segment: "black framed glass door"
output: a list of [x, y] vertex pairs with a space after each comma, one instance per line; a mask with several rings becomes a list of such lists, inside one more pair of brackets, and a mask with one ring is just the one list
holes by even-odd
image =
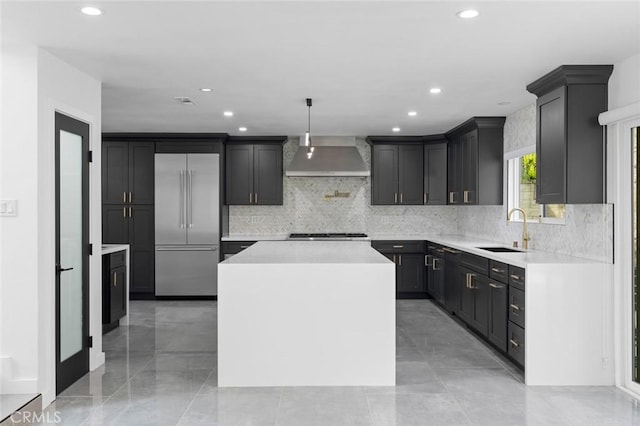
[[55, 113], [56, 209], [56, 383], [56, 394], [58, 394], [89, 371], [89, 348], [88, 344], [89, 328], [89, 174], [88, 166], [89, 125], [59, 113]]

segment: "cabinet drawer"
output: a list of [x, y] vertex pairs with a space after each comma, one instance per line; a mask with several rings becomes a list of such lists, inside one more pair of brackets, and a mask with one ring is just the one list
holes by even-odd
[[503, 283], [508, 283], [509, 265], [498, 261], [490, 260], [489, 263], [489, 276], [493, 279], [499, 281]]
[[257, 242], [255, 241], [235, 241], [231, 242], [222, 242], [222, 254], [236, 254], [245, 249]]
[[488, 259], [483, 257], [471, 254], [464, 252], [462, 252], [460, 263], [465, 266], [484, 275], [488, 275], [489, 269], [489, 263]]
[[509, 269], [509, 284], [516, 287], [523, 291], [525, 286], [525, 270], [526, 269], [510, 265], [508, 269]]
[[513, 322], [521, 327], [525, 328], [525, 293], [517, 288], [510, 286], [509, 291], [509, 320]]
[[525, 363], [525, 330], [521, 327], [514, 323], [510, 321], [508, 327], [508, 349], [507, 351], [511, 358], [523, 367], [524, 367]]
[[124, 266], [126, 262], [126, 251], [123, 250], [118, 252], [112, 253], [109, 255], [109, 259], [110, 267], [113, 268]]
[[379, 240], [377, 241], [372, 241], [372, 247], [377, 250], [384, 253], [425, 253], [425, 241], [401, 241]]

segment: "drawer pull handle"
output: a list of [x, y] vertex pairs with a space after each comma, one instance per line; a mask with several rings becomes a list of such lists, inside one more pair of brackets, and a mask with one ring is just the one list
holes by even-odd
[[493, 288], [500, 289], [504, 288], [504, 286], [503, 285], [499, 285], [494, 283], [489, 283], [489, 286]]
[[498, 273], [503, 273], [504, 271], [503, 269], [495, 268], [491, 268], [492, 271]]
[[241, 249], [245, 249], [251, 246], [245, 245], [241, 245], [240, 247]]
[[520, 344], [516, 341], [512, 339], [510, 339], [510, 344], [511, 342], [512, 347], [516, 348], [520, 346]]
[[512, 275], [511, 273], [510, 278], [514, 280], [520, 281], [520, 276], [513, 274]]
[[393, 248], [397, 249], [401, 249], [404, 248], [404, 245], [393, 245]]
[[444, 248], [443, 250], [448, 253], [453, 254], [458, 254], [459, 252], [459, 251], [448, 248]]
[[510, 304], [510, 306], [512, 309], [517, 310], [519, 311], [521, 308], [519, 306], [514, 304]]

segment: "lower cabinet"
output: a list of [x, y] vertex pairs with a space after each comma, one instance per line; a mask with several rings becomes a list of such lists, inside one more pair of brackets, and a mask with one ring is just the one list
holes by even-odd
[[118, 326], [119, 319], [126, 315], [126, 252], [120, 251], [114, 253], [103, 255], [103, 270], [102, 287], [103, 291], [102, 304], [102, 313], [103, 333], [108, 331]]
[[508, 286], [496, 280], [489, 280], [488, 284], [489, 302], [489, 311], [488, 338], [490, 342], [503, 352], [507, 352], [507, 326], [508, 318], [507, 314], [508, 294]]
[[427, 242], [427, 254], [425, 259], [426, 271], [427, 291], [434, 300], [441, 305], [445, 305], [445, 253], [443, 248], [439, 245]]
[[488, 282], [489, 280], [487, 276], [464, 267], [459, 267], [459, 283], [461, 290], [461, 299], [460, 318], [486, 338], [488, 334], [489, 313]]
[[225, 260], [232, 256], [253, 245], [257, 241], [224, 241], [221, 243], [222, 251], [221, 249], [222, 256], [221, 260]]
[[458, 273], [458, 269], [460, 252], [446, 247], [442, 249], [444, 252], [445, 284], [444, 291], [445, 305], [445, 309], [452, 314], [458, 315], [461, 307], [461, 290], [460, 281]]
[[424, 241], [372, 241], [372, 247], [382, 253], [396, 264], [396, 297], [399, 299], [405, 299], [428, 298], [426, 279], [426, 257]]

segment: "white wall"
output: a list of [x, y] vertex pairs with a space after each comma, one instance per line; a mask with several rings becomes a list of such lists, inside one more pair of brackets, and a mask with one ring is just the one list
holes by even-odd
[[2, 53], [2, 108], [1, 175], [0, 198], [18, 199], [18, 217], [0, 219], [2, 256], [0, 260], [0, 304], [1, 308], [0, 343], [1, 372], [0, 393], [42, 393], [44, 406], [55, 398], [55, 204], [54, 112], [59, 111], [89, 123], [91, 127], [91, 148], [94, 152], [94, 162], [90, 169], [90, 239], [97, 254], [92, 257], [90, 264], [90, 332], [94, 337], [94, 347], [90, 352], [90, 368], [94, 369], [104, 361], [101, 345], [101, 232], [100, 197], [101, 83], [35, 46], [13, 42], [3, 36]]
[[614, 70], [609, 81], [609, 110], [620, 108], [636, 102], [640, 101], [640, 51], [639, 53], [626, 59], [614, 64]]

